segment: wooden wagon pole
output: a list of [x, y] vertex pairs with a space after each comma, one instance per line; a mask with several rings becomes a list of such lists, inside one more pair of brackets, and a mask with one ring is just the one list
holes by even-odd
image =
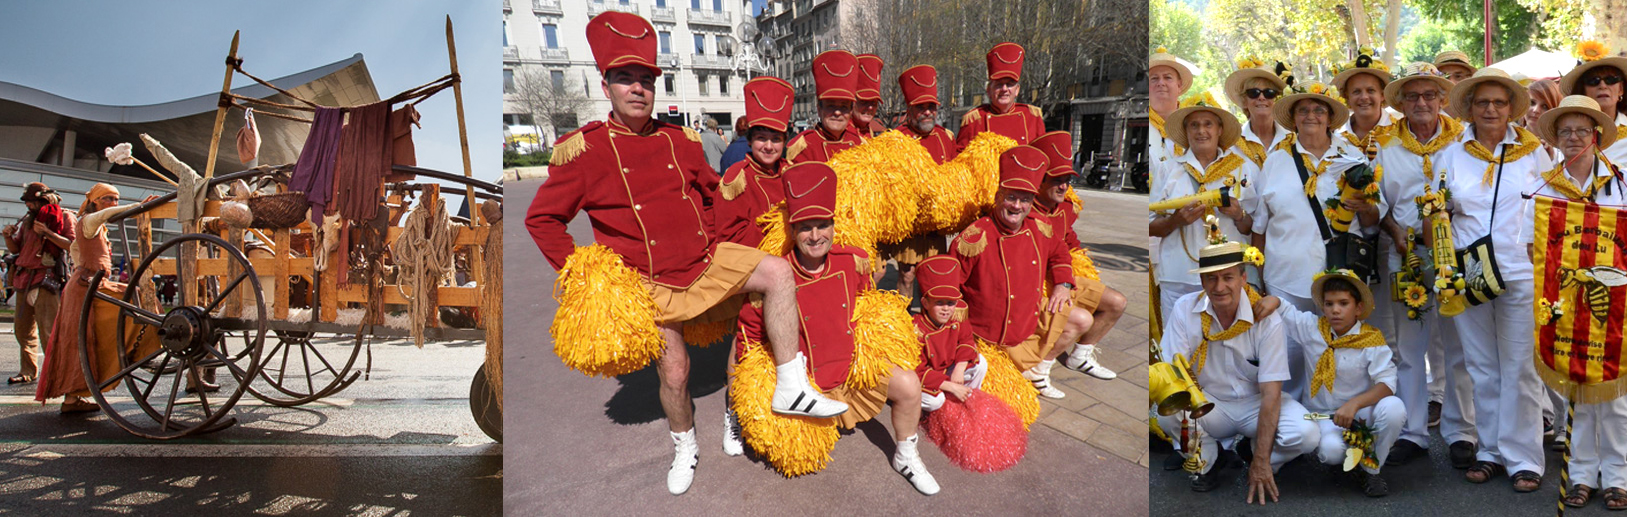
[[[472, 178], [472, 168], [468, 138], [461, 92], [461, 77], [458, 73], [458, 69], [452, 23], [449, 14], [445, 20], [447, 46], [451, 73], [454, 77], [453, 86], [462, 157], [463, 170], [466, 178]], [[475, 192], [474, 185], [466, 185], [466, 203], [470, 209], [471, 226], [480, 226], [482, 222], [477, 205], [478, 199]]]
[[[180, 250], [177, 270], [181, 285], [181, 304], [188, 306], [198, 305], [203, 283], [196, 273], [198, 249], [195, 243], [183, 243]], [[228, 106], [217, 106], [215, 122], [213, 127], [204, 181], [211, 178], [217, 156], [219, 142]], [[229, 50], [221, 95], [229, 95], [240, 38], [240, 31], [235, 31]], [[182, 233], [196, 233], [198, 229], [197, 220], [182, 222]], [[189, 196], [178, 196], [177, 200], [187, 199]]]
[[[218, 154], [218, 148], [223, 128], [225, 116], [229, 108], [229, 104], [222, 102], [217, 108], [216, 116], [214, 122], [204, 178], [209, 180], [212, 176]], [[234, 35], [226, 62], [226, 69], [221, 94], [224, 100], [230, 93], [239, 42], [240, 31], [234, 31]]]

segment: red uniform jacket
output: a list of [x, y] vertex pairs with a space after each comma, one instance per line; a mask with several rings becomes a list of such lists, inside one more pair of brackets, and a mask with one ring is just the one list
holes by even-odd
[[1016, 232], [1008, 234], [988, 216], [980, 218], [959, 234], [950, 247], [950, 254], [958, 260], [965, 275], [962, 291], [966, 303], [972, 308], [966, 321], [977, 336], [987, 341], [1013, 347], [1033, 334], [1039, 322], [1039, 312], [1049, 297], [1045, 290], [1045, 276], [1049, 274], [1052, 285], [1072, 281], [1071, 258], [1055, 232], [1061, 231], [1031, 213]]
[[[809, 273], [798, 266], [793, 253], [785, 256], [792, 263], [797, 287], [796, 297], [801, 319], [799, 327], [799, 347], [820, 390], [827, 391], [845, 382], [853, 359], [854, 347], [852, 312], [859, 292], [872, 288], [868, 254], [858, 248], [834, 245], [827, 256], [825, 268], [820, 273]], [[754, 294], [750, 302], [743, 305], [738, 318], [741, 339], [737, 340], [737, 355], [743, 352], [744, 342], [762, 343], [766, 340], [760, 299]]]
[[962, 123], [956, 138], [957, 147], [962, 151], [979, 132], [990, 131], [1014, 139], [1020, 145], [1025, 145], [1045, 133], [1041, 110], [1037, 107], [1015, 102], [1011, 110], [1002, 114], [997, 114], [991, 105], [985, 104], [970, 111], [963, 116]]
[[920, 134], [909, 124], [902, 124], [897, 129], [905, 134], [916, 138], [927, 150], [934, 160], [940, 165], [957, 157], [960, 147], [948, 131], [940, 126], [935, 126], [931, 132], [924, 136]]
[[567, 225], [578, 212], [586, 212], [592, 223], [596, 241], [617, 252], [628, 265], [655, 283], [677, 289], [688, 288], [705, 269], [713, 248], [713, 218], [706, 197], [716, 190], [716, 174], [707, 162], [696, 132], [654, 120], [646, 134], [635, 134], [616, 121], [594, 121], [557, 142], [548, 180], [540, 187], [526, 215], [526, 226], [541, 252], [556, 269], [562, 267], [576, 245], [567, 232]]
[[719, 196], [716, 201], [716, 233], [721, 241], [732, 242], [755, 248], [765, 236], [754, 220], [775, 204], [783, 201], [785, 196], [782, 178], [779, 171], [787, 164], [783, 158], [769, 172], [750, 156], [730, 167], [718, 189]]
[[845, 131], [836, 139], [829, 138], [821, 127], [816, 126], [799, 134], [788, 143], [785, 155], [788, 162], [792, 164], [809, 161], [828, 162], [832, 156], [838, 152], [863, 143], [857, 133], [850, 129]]
[[916, 372], [921, 378], [923, 388], [927, 393], [935, 394], [939, 392], [941, 384], [947, 380], [958, 362], [966, 361], [968, 368], [976, 365], [979, 358], [973, 334], [969, 326], [963, 322], [953, 321], [943, 327], [937, 326], [926, 314], [915, 314], [914, 319], [918, 335], [924, 343]]
[[1047, 212], [1036, 202], [1033, 208], [1033, 213], [1051, 225], [1054, 230], [1061, 230], [1055, 233], [1062, 240], [1068, 252], [1081, 248], [1081, 243], [1073, 227], [1078, 218], [1078, 208], [1073, 205], [1071, 201], [1065, 199], [1051, 211]]

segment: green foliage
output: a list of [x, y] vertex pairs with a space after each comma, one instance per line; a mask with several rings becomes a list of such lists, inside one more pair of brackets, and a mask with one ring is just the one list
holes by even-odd
[[[1452, 36], [1452, 41], [1474, 41], [1469, 46], [1456, 49], [1466, 52], [1477, 61], [1477, 65], [1484, 62], [1483, 38], [1485, 33], [1483, 16], [1484, 8], [1482, 0], [1410, 0], [1411, 5], [1417, 8], [1426, 19], [1442, 22], [1441, 29]], [[1493, 41], [1495, 59], [1511, 57], [1530, 49], [1542, 29], [1537, 13], [1516, 2], [1502, 1], [1494, 2], [1495, 30]]]
[[1447, 50], [1462, 50], [1474, 56], [1481, 54], [1481, 42], [1477, 36], [1465, 36], [1466, 32], [1448, 26], [1461, 26], [1461, 22], [1445, 24], [1425, 19], [1404, 36], [1397, 44], [1398, 49], [1399, 63], [1403, 65], [1414, 62], [1431, 62], [1438, 53]]
[[1204, 23], [1198, 12], [1189, 5], [1178, 1], [1162, 0], [1150, 0], [1149, 23], [1149, 36], [1152, 48], [1162, 46], [1167, 48], [1172, 54], [1185, 59], [1203, 69], [1188, 92], [1201, 91], [1218, 84], [1223, 77], [1217, 77], [1213, 70], [1228, 68], [1221, 65], [1227, 62], [1206, 40]]
[[548, 165], [551, 155], [551, 149], [529, 153], [521, 153], [515, 150], [505, 148], [503, 156], [503, 168], [543, 166]]

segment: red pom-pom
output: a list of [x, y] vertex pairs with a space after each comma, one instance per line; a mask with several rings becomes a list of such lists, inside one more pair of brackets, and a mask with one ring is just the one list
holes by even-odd
[[927, 434], [953, 464], [965, 470], [987, 473], [1005, 470], [1015, 465], [1025, 455], [1028, 438], [1021, 421], [1013, 410], [999, 399], [980, 390], [973, 390], [965, 402], [956, 401], [953, 396], [946, 395], [946, 400], [941, 408], [929, 414], [925, 424]]

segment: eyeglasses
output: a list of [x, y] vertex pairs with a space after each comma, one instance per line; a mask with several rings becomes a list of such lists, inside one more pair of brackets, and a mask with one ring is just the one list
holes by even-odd
[[1497, 109], [1503, 109], [1509, 107], [1509, 102], [1506, 100], [1499, 99], [1497, 100], [1476, 100], [1471, 104], [1477, 109], [1486, 109], [1489, 107], [1494, 107]]
[[1556, 131], [1556, 135], [1561, 139], [1568, 139], [1572, 138], [1579, 139], [1587, 139], [1591, 137], [1595, 130], [1591, 128], [1586, 128], [1584, 129], [1560, 129]]
[[1293, 114], [1297, 116], [1313, 115], [1318, 116], [1326, 116], [1330, 114], [1330, 112], [1327, 108], [1320, 106], [1315, 106], [1313, 107], [1307, 107], [1297, 108], [1293, 110]]
[[1615, 85], [1624, 81], [1623, 77], [1615, 75], [1604, 75], [1600, 76], [1594, 76], [1583, 79], [1583, 84], [1587, 86], [1598, 86], [1601, 82], [1606, 85]]
[[1421, 100], [1427, 102], [1433, 102], [1438, 100], [1443, 96], [1438, 92], [1430, 92], [1420, 93], [1414, 92], [1410, 93], [1406, 93], [1401, 96], [1404, 103], [1415, 103]]
[[1268, 100], [1273, 99], [1280, 93], [1278, 90], [1269, 88], [1251, 88], [1244, 91], [1246, 96], [1251, 99], [1256, 99], [1263, 98]]

